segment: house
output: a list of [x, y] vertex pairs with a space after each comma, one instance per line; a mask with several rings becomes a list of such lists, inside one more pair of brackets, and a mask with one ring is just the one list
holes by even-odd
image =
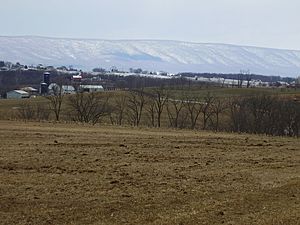
[[29, 98], [30, 96], [31, 95], [27, 92], [22, 90], [13, 90], [8, 92], [7, 93], [7, 99], [16, 99]]

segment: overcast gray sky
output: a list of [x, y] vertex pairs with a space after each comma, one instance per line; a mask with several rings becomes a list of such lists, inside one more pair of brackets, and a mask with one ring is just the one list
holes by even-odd
[[0, 18], [1, 24], [0, 35], [34, 35], [56, 37], [114, 39], [156, 39], [179, 40], [206, 43], [223, 43], [293, 49], [300, 49], [300, 0], [0, 0]]

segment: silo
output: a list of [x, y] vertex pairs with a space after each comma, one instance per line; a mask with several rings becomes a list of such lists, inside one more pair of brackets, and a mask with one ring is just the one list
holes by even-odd
[[40, 94], [42, 95], [46, 95], [48, 92], [48, 84], [46, 83], [41, 83], [40, 86]]
[[45, 72], [43, 76], [43, 83], [46, 83], [49, 87], [50, 83], [50, 73], [49, 72]]

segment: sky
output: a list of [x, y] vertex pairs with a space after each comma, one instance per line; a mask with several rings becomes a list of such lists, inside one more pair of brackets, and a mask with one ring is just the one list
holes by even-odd
[[145, 39], [189, 41], [203, 43], [221, 43], [254, 46], [300, 50], [300, 0], [0, 0], [0, 19], [1, 23], [0, 36], [15, 36], [32, 35], [52, 37], [99, 39]]

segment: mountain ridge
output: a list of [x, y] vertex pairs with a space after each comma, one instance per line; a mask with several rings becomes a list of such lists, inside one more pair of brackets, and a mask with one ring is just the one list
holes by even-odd
[[182, 40], [164, 39], [115, 39], [95, 38], [84, 38], [64, 37], [43, 36], [39, 35], [18, 35], [14, 36], [4, 35], [0, 35], [0, 38], [31, 38], [52, 39], [68, 40], [89, 41], [104, 41], [119, 42], [117, 41], [135, 42], [152, 41], [165, 42], [186, 43], [204, 45], [220, 45], [229, 46], [257, 48], [263, 49], [278, 50], [296, 51], [300, 51], [300, 49], [279, 48], [273, 47], [269, 47], [250, 45], [235, 44], [229, 43], [208, 42], [184, 41]]
[[249, 69], [253, 73], [265, 75], [295, 76], [300, 75], [300, 50], [294, 50], [270, 48], [217, 43], [200, 43], [172, 40], [116, 40], [94, 39], [68, 38], [54, 38], [35, 36], [0, 36], [0, 59], [28, 64], [41, 64], [58, 66], [63, 65], [71, 65], [90, 70], [95, 67], [102, 67], [109, 68], [113, 66], [126, 70], [132, 67], [139, 67], [149, 70], [163, 70], [171, 72], [204, 72], [227, 73], [237, 73], [241, 70]]

